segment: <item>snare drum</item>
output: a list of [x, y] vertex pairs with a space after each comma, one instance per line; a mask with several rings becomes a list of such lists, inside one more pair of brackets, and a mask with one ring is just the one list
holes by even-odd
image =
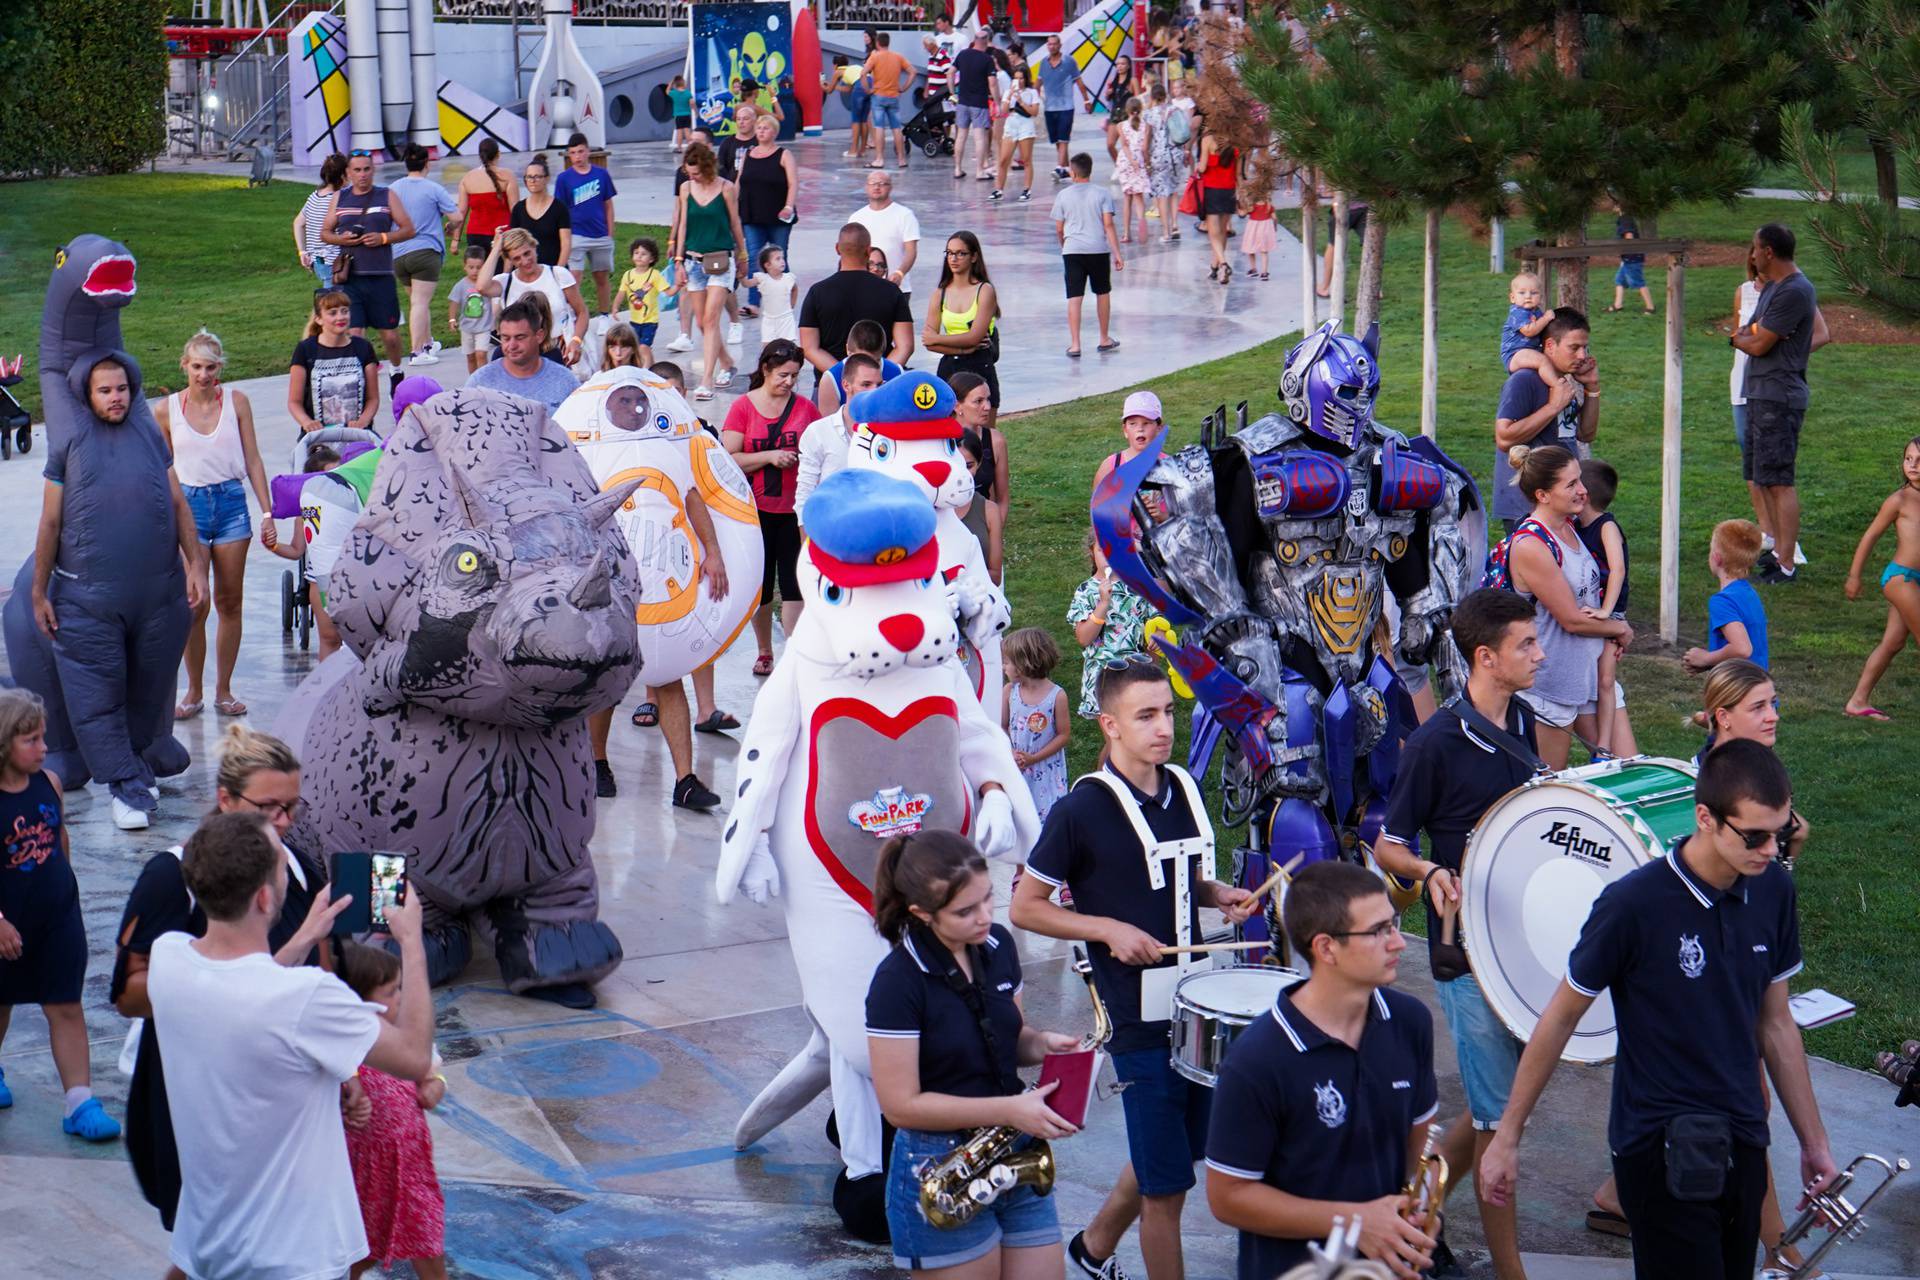
[[1230, 1045], [1242, 1030], [1271, 1008], [1280, 991], [1304, 979], [1305, 975], [1290, 969], [1268, 966], [1245, 966], [1196, 972], [1180, 980], [1173, 994], [1171, 1066], [1178, 1074], [1195, 1083], [1212, 1088]]
[[[1597, 897], [1611, 883], [1666, 852], [1672, 841], [1694, 832], [1694, 766], [1674, 759], [1639, 757], [1578, 768], [1528, 781], [1490, 806], [1469, 839], [1462, 865], [1461, 938], [1488, 1005], [1519, 1040], [1528, 1040], [1565, 973], [1569, 955]], [[1616, 1053], [1615, 1017], [1609, 993], [1603, 992], [1582, 1018], [1562, 1057], [1587, 1064], [1610, 1061]]]

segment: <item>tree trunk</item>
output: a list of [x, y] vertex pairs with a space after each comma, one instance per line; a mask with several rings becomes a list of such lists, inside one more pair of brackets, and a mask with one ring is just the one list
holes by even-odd
[[1385, 221], [1377, 212], [1371, 212], [1366, 222], [1355, 300], [1355, 317], [1352, 333], [1363, 338], [1367, 331], [1379, 318], [1386, 228]]
[[1319, 261], [1316, 242], [1318, 199], [1316, 187], [1317, 174], [1303, 170], [1301, 177], [1301, 231], [1300, 298], [1302, 310], [1301, 332], [1303, 337], [1312, 332], [1317, 325], [1317, 284]]
[[1430, 438], [1437, 437], [1437, 333], [1439, 250], [1442, 210], [1432, 207], [1426, 211], [1424, 230], [1423, 298], [1420, 430]]
[[1897, 209], [1899, 193], [1898, 174], [1895, 155], [1891, 146], [1885, 139], [1874, 138], [1869, 140], [1875, 163], [1878, 199]]
[[[1580, 79], [1583, 48], [1582, 16], [1578, 5], [1562, 1], [1555, 13], [1553, 33], [1555, 64], [1561, 76], [1570, 80]], [[1581, 258], [1558, 262], [1558, 295], [1555, 307], [1567, 307], [1585, 313], [1589, 311], [1587, 278], [1589, 261]], [[1586, 218], [1582, 217], [1579, 227], [1558, 236], [1555, 243], [1563, 247], [1586, 243]]]

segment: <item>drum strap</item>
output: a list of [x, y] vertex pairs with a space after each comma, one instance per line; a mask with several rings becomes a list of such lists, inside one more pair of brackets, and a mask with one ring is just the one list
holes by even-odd
[[1554, 772], [1525, 743], [1503, 728], [1495, 725], [1475, 708], [1468, 697], [1463, 693], [1445, 704], [1445, 708], [1457, 717], [1465, 727], [1523, 764], [1534, 774], [1550, 774]]
[[[1150, 885], [1156, 892], [1166, 887], [1166, 862], [1174, 866], [1176, 942], [1183, 947], [1194, 944], [1191, 927], [1191, 862], [1194, 857], [1211, 858], [1215, 845], [1212, 829], [1197, 785], [1185, 770], [1171, 763], [1162, 766], [1178, 785], [1200, 835], [1162, 842], [1151, 830], [1127, 782], [1104, 769], [1084, 775], [1074, 783], [1075, 787], [1092, 781], [1111, 791], [1140, 841]], [[1183, 954], [1181, 962], [1184, 966], [1192, 957]]]

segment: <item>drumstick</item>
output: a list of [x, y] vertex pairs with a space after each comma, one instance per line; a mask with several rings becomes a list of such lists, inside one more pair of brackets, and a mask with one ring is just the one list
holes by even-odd
[[1184, 954], [1199, 954], [1228, 951], [1243, 951], [1264, 948], [1270, 945], [1264, 941], [1250, 941], [1246, 942], [1229, 942], [1180, 946], [1164, 945], [1160, 947], [1160, 955], [1165, 956]]
[[1299, 864], [1304, 856], [1304, 852], [1296, 855], [1284, 865], [1276, 869], [1272, 875], [1259, 887], [1253, 892], [1251, 901], [1256, 902], [1282, 881], [1290, 878], [1290, 874]]

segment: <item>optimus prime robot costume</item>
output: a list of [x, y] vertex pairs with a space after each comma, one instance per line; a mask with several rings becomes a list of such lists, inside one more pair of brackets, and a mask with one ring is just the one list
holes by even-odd
[[[1237, 857], [1236, 882], [1258, 885], [1276, 865], [1363, 854], [1379, 827], [1403, 738], [1415, 725], [1412, 700], [1394, 664], [1434, 665], [1450, 695], [1464, 680], [1447, 627], [1454, 604], [1472, 588], [1485, 551], [1485, 518], [1472, 478], [1425, 437], [1407, 438], [1373, 421], [1372, 405], [1379, 386], [1377, 325], [1362, 339], [1339, 333], [1330, 321], [1289, 352], [1279, 386], [1286, 414], [1268, 414], [1220, 439], [1210, 423], [1202, 443], [1165, 455], [1163, 438], [1110, 474], [1094, 491], [1091, 513], [1102, 549], [1113, 569], [1182, 631], [1181, 640], [1155, 646], [1197, 694], [1188, 767], [1202, 777], [1225, 733], [1224, 810], [1229, 824], [1251, 820], [1248, 848]], [[1388, 649], [1388, 594], [1399, 606], [1398, 642]]]

